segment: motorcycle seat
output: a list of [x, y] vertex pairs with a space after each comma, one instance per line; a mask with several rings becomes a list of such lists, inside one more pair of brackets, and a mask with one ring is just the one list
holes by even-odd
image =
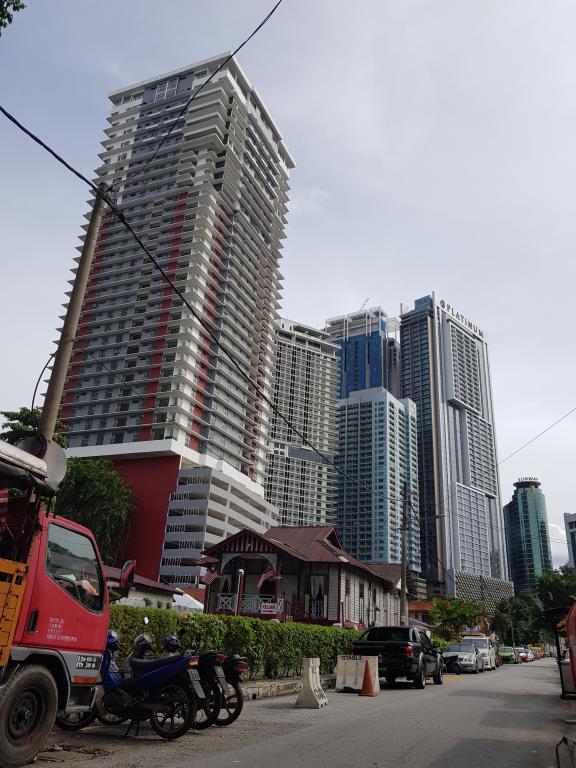
[[130, 659], [130, 666], [133, 671], [138, 672], [146, 672], [154, 670], [173, 663], [177, 659], [181, 658], [182, 654], [177, 655], [172, 655], [169, 657], [164, 657], [152, 659], [142, 659], [134, 658]]

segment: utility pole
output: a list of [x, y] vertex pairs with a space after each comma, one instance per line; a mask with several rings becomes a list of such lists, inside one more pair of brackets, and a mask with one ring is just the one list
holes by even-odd
[[404, 481], [402, 489], [403, 508], [402, 515], [402, 524], [401, 531], [402, 535], [401, 542], [401, 584], [400, 607], [400, 624], [403, 626], [408, 626], [407, 589], [407, 544], [408, 522], [408, 491], [407, 482]]
[[61, 333], [45, 398], [38, 430], [49, 444], [53, 436], [65, 382], [78, 325], [103, 214], [103, 197], [108, 188], [105, 183], [101, 183], [98, 188], [99, 192], [95, 198], [91, 216], [67, 309], [66, 315]]

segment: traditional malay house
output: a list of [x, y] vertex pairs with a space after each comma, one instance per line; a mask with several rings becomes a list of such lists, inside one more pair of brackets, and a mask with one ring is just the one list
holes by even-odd
[[245, 529], [207, 549], [198, 564], [208, 568], [203, 578], [206, 585], [205, 613], [246, 615], [265, 618], [347, 626], [368, 626], [372, 624], [399, 624], [399, 593], [397, 582], [380, 573], [343, 551], [334, 526], [327, 525], [310, 527], [273, 527], [263, 534]]

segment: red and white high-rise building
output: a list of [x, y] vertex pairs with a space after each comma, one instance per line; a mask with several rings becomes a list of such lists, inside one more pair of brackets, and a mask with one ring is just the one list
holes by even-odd
[[[107, 213], [99, 237], [60, 413], [70, 428], [69, 441], [72, 456], [112, 456], [134, 487], [141, 517], [166, 521], [169, 496], [155, 499], [155, 512], [141, 513], [147, 502], [140, 488], [149, 485], [150, 473], [172, 494], [180, 471], [200, 466], [227, 472], [257, 499], [263, 494], [270, 413], [261, 393], [272, 398], [275, 345], [275, 328], [280, 292], [279, 259], [287, 212], [288, 178], [293, 162], [272, 119], [235, 59], [229, 61], [179, 118], [185, 102], [226, 58], [225, 54], [111, 93], [112, 108], [97, 177], [113, 189], [119, 206], [140, 237], [201, 318], [200, 323], [169, 286], [122, 224]], [[252, 382], [244, 380], [221, 348], [231, 351]], [[271, 508], [262, 516], [264, 528], [275, 515]], [[211, 542], [194, 540], [194, 552]], [[171, 128], [171, 133], [157, 153], [157, 146]], [[182, 581], [198, 574], [187, 569]], [[156, 567], [145, 570], [157, 577]]]

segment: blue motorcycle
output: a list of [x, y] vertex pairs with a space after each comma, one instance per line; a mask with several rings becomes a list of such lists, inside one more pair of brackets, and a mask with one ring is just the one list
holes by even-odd
[[121, 671], [113, 660], [118, 646], [118, 636], [114, 630], [109, 630], [101, 667], [101, 690], [96, 694], [94, 707], [87, 713], [77, 716], [72, 713], [58, 715], [57, 722], [60, 727], [69, 730], [76, 730], [87, 726], [97, 718], [104, 722], [116, 722], [131, 721], [127, 733], [134, 724], [138, 727], [140, 722], [147, 720], [158, 735], [166, 739], [179, 738], [194, 725], [199, 701], [205, 700], [198, 670], [198, 657], [187, 654], [175, 655], [165, 658], [147, 659], [143, 657], [151, 649], [151, 641], [148, 635], [140, 635], [135, 639], [133, 651], [127, 658]]

